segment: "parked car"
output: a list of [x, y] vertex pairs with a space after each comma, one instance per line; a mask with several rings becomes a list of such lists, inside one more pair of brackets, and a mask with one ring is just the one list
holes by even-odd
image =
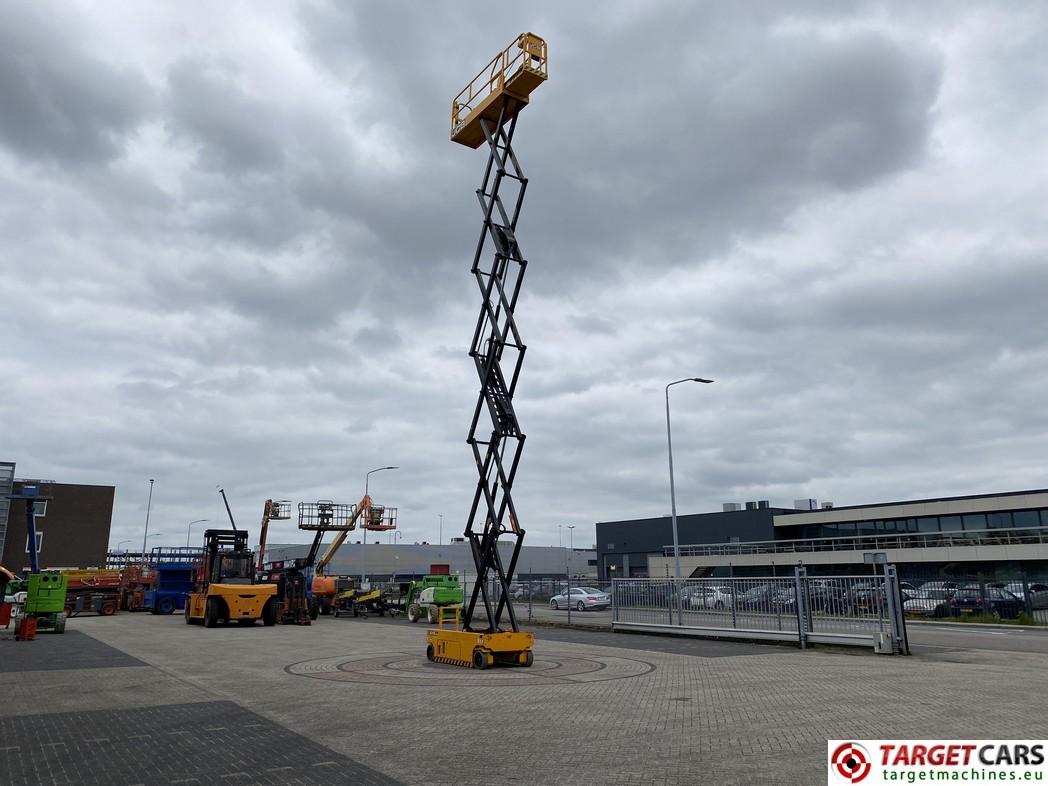
[[[1028, 582], [1026, 586], [1029, 591], [1029, 597], [1031, 608], [1035, 610], [1042, 609], [1048, 609], [1048, 584], [1036, 582], [1030, 583]], [[992, 586], [998, 587], [1012, 593], [1022, 601], [1024, 600], [1024, 587], [1022, 582], [1011, 582], [1006, 584], [993, 584]]]
[[912, 598], [905, 600], [903, 604], [904, 613], [914, 616], [928, 616], [938, 618], [949, 616], [952, 612], [950, 601], [954, 593], [953, 589], [934, 588], [926, 590], [921, 586]]
[[1018, 618], [1024, 609], [1024, 602], [1011, 592], [994, 586], [975, 584], [970, 584], [958, 589], [950, 599], [951, 608], [953, 616], [959, 616], [973, 614], [984, 614], [1001, 618]]
[[553, 610], [573, 608], [579, 611], [592, 610], [604, 610], [610, 605], [611, 599], [609, 595], [593, 588], [579, 587], [571, 587], [569, 592], [553, 596], [550, 600], [550, 606]]
[[753, 587], [745, 591], [736, 593], [735, 602], [736, 609], [751, 611], [775, 611], [776, 599], [783, 590], [784, 585], [778, 584], [761, 584]]
[[666, 607], [671, 601], [671, 583], [659, 580], [626, 580], [615, 583], [617, 602], [620, 607], [634, 607], [645, 606]]
[[916, 597], [918, 593], [918, 586], [908, 581], [901, 581], [899, 584], [901, 594], [904, 601]]
[[726, 585], [714, 585], [705, 584], [692, 588], [685, 600], [686, 605], [691, 608], [714, 609], [721, 609], [730, 608], [732, 603], [733, 587]]

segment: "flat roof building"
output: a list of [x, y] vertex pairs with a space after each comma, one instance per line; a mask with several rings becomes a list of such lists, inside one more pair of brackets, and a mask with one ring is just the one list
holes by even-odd
[[[38, 555], [41, 568], [105, 566], [116, 487], [60, 483], [50, 480], [11, 479], [11, 490], [16, 494], [26, 485], [36, 485], [42, 499], [35, 502]], [[30, 560], [26, 518], [26, 500], [16, 499], [9, 501], [0, 554], [0, 563], [14, 573], [28, 569]], [[4, 471], [9, 466], [13, 472], [14, 464], [0, 464], [0, 488], [3, 484]]]
[[[766, 507], [748, 510], [728, 509], [722, 512], [678, 517], [681, 571], [683, 576], [766, 574], [803, 563], [811, 572], [848, 573], [868, 571], [863, 555], [882, 551], [904, 576], [981, 576], [1013, 580], [1021, 575], [1048, 578], [1048, 489], [877, 503], [842, 507], [818, 506], [815, 500], [803, 500], [803, 509]], [[654, 577], [673, 575], [674, 561], [669, 517], [597, 524], [598, 559], [602, 577], [647, 575]]]

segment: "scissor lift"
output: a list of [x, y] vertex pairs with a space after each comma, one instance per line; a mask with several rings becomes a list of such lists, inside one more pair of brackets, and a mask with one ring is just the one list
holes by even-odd
[[[516, 227], [528, 182], [513, 151], [512, 141], [519, 113], [528, 103], [531, 92], [547, 79], [547, 48], [543, 39], [526, 32], [495, 56], [453, 101], [451, 140], [474, 149], [487, 142], [488, 159], [477, 195], [484, 219], [471, 270], [483, 299], [469, 354], [476, 366], [481, 388], [467, 440], [480, 475], [465, 529], [477, 571], [477, 579], [456, 630], [443, 627], [427, 631], [427, 656], [430, 660], [480, 668], [497, 664], [531, 666], [534, 635], [519, 631], [509, 588], [524, 536], [510, 493], [525, 439], [515, 415], [512, 401], [526, 348], [513, 317], [527, 263], [517, 242]], [[501, 536], [512, 538], [513, 546], [508, 563], [504, 563], [497, 546]], [[490, 437], [481, 421], [486, 410], [491, 422]], [[508, 617], [509, 631], [499, 627], [504, 610]], [[477, 603], [483, 602], [484, 619], [478, 614]], [[486, 254], [493, 254], [488, 263], [482, 261]]]

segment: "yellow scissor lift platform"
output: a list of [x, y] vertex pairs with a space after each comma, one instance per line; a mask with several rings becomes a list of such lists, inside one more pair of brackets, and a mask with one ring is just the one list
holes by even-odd
[[547, 46], [544, 40], [531, 33], [523, 33], [497, 55], [453, 100], [451, 140], [475, 149], [486, 140], [480, 123], [481, 117], [495, 123], [498, 119], [508, 99], [513, 99], [513, 114], [528, 104], [530, 94], [547, 78]]
[[[534, 637], [532, 633], [522, 632], [474, 632], [459, 629], [461, 608], [442, 607], [438, 611], [438, 628], [427, 630], [427, 657], [430, 661], [483, 669], [497, 664], [530, 667], [533, 662]], [[454, 629], [444, 628], [445, 621], [455, 625]]]
[[[527, 182], [511, 149], [517, 115], [528, 102], [531, 93], [547, 79], [547, 42], [532, 33], [523, 33], [493, 58], [453, 100], [451, 111], [451, 141], [473, 148], [489, 143], [489, 158], [481, 188], [477, 190], [485, 223], [472, 267], [485, 300], [469, 354], [476, 364], [482, 386], [467, 442], [471, 446], [480, 476], [465, 532], [471, 546], [477, 574], [473, 595], [464, 609], [444, 607], [438, 611], [439, 628], [427, 630], [427, 658], [431, 661], [482, 669], [498, 664], [531, 667], [533, 659], [534, 634], [519, 631], [508, 589], [525, 532], [518, 526], [510, 492], [525, 438], [512, 407], [512, 399], [525, 349], [512, 317], [525, 265], [516, 237], [516, 225]], [[475, 630], [472, 623], [478, 595], [482, 595], [488, 624], [485, 630]], [[497, 550], [502, 534], [516, 538], [506, 566]], [[490, 266], [480, 264], [489, 237], [494, 245], [494, 260]], [[490, 437], [478, 421], [485, 409], [493, 419]], [[499, 586], [493, 603], [486, 581], [497, 576]], [[499, 189], [504, 185], [517, 195], [504, 204]], [[501, 630], [499, 619], [506, 609], [512, 630]]]

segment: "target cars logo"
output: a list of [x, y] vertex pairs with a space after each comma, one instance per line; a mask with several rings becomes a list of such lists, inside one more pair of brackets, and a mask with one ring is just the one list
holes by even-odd
[[883, 784], [920, 784], [943, 781], [973, 784], [1011, 782], [1048, 782], [1048, 741], [1042, 740], [829, 740], [827, 746], [828, 785], [861, 784], [865, 786], [879, 786]]
[[859, 743], [850, 741], [842, 743], [832, 750], [830, 758], [830, 766], [831, 772], [844, 782], [854, 784], [862, 782], [870, 773], [872, 762], [870, 755], [867, 749]]

